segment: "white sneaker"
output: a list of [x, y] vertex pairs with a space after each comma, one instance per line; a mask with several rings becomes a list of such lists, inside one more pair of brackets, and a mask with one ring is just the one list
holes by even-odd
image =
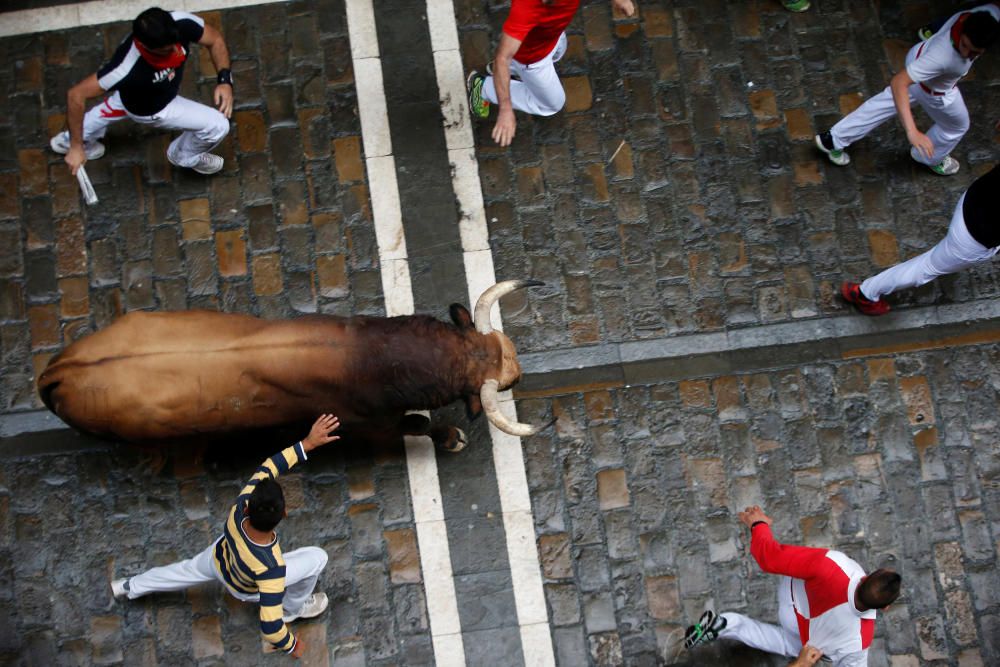
[[284, 614], [282, 618], [285, 624], [301, 619], [306, 619], [315, 617], [321, 614], [327, 609], [329, 601], [326, 593], [316, 593], [309, 596], [306, 600], [301, 610], [295, 614]]
[[[224, 158], [210, 153], [203, 153], [198, 158], [198, 163], [191, 167], [195, 171], [201, 174], [210, 175], [218, 172], [224, 167]], [[168, 153], [167, 157], [170, 162], [176, 166], [183, 167], [183, 165], [179, 165]]]
[[850, 163], [850, 158], [844, 149], [835, 149], [832, 138], [829, 132], [825, 132], [814, 136], [814, 142], [817, 148], [826, 154], [830, 161], [837, 166], [845, 166]]
[[126, 598], [129, 592], [129, 578], [121, 578], [119, 579], [115, 579], [111, 581], [111, 587], [113, 595], [116, 600], [120, 600]]
[[917, 149], [911, 146], [911, 157], [916, 161], [928, 167], [933, 173], [943, 176], [948, 176], [953, 175], [960, 170], [960, 163], [955, 159], [950, 156], [946, 156], [941, 162], [935, 165], [928, 165], [924, 162], [918, 159]]
[[[69, 132], [65, 131], [51, 138], [50, 143], [50, 147], [54, 152], [64, 155], [68, 153], [70, 146]], [[101, 158], [105, 153], [105, 147], [101, 142], [93, 141], [84, 144], [85, 152], [87, 160], [95, 160]]]

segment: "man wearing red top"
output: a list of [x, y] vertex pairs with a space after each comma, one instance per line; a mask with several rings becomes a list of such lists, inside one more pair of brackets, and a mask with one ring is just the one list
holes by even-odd
[[862, 667], [867, 665], [868, 649], [872, 641], [877, 609], [884, 609], [899, 597], [901, 577], [892, 570], [880, 569], [867, 575], [859, 564], [839, 551], [781, 544], [772, 536], [770, 520], [757, 505], [739, 513], [739, 519], [751, 529], [751, 552], [764, 572], [781, 575], [778, 588], [780, 626], [760, 622], [737, 613], [715, 614], [708, 610], [697, 624], [688, 628], [684, 644], [689, 647], [721, 637], [734, 639], [758, 649], [790, 657], [797, 656], [805, 643], [815, 647], [837, 667]]
[[[500, 106], [492, 137], [501, 146], [509, 146], [517, 130], [514, 109], [535, 115], [550, 116], [561, 110], [565, 102], [565, 93], [553, 65], [564, 55], [566, 48], [565, 29], [572, 20], [581, 0], [512, 0], [510, 13], [503, 26], [503, 31], [492, 65], [487, 67], [487, 76], [483, 76], [476, 71], [471, 72], [468, 78], [470, 109], [477, 117], [488, 118], [491, 103]], [[628, 17], [634, 14], [633, 0], [612, 0], [613, 7]]]

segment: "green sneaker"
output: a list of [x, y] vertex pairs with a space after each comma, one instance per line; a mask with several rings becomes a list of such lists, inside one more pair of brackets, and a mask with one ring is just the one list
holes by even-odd
[[810, 8], [810, 0], [783, 0], [783, 5], [785, 9], [794, 12], [804, 12]]
[[471, 113], [476, 117], [481, 118], [488, 118], [490, 113], [490, 102], [483, 97], [482, 92], [482, 88], [486, 78], [474, 70], [469, 75], [467, 79], [467, 88], [469, 96], [469, 105]]

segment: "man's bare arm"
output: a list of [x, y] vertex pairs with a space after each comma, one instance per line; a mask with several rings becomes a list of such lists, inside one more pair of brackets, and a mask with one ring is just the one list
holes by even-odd
[[516, 131], [516, 120], [512, 106], [510, 92], [510, 67], [513, 57], [523, 43], [503, 32], [494, 57], [493, 70], [494, 84], [497, 96], [499, 109], [497, 120], [492, 133], [494, 140], [501, 146], [509, 146], [512, 141]]
[[83, 121], [86, 103], [88, 99], [100, 96], [104, 91], [99, 85], [97, 75], [93, 74], [74, 85], [67, 93], [67, 124], [70, 136], [70, 148], [65, 157], [65, 161], [71, 169], [71, 173], [75, 175], [77, 171], [86, 161], [86, 156], [83, 143]]
[[[203, 34], [199, 44], [208, 48], [214, 65], [217, 71], [230, 68], [230, 58], [227, 46], [220, 32], [206, 23], [203, 29]], [[233, 87], [228, 84], [217, 84], [214, 93], [214, 101], [217, 107], [227, 118], [231, 117], [233, 102]]]
[[894, 76], [889, 84], [899, 119], [912, 146], [929, 158], [934, 152], [933, 142], [916, 127], [910, 104], [909, 87], [915, 83], [904, 68]]

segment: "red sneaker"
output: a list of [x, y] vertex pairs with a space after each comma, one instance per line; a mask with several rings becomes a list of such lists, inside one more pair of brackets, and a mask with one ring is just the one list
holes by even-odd
[[864, 296], [860, 289], [860, 284], [851, 282], [843, 282], [841, 289], [841, 294], [843, 299], [852, 304], [863, 314], [871, 316], [878, 316], [886, 314], [890, 311], [890, 306], [883, 300], [872, 301]]

